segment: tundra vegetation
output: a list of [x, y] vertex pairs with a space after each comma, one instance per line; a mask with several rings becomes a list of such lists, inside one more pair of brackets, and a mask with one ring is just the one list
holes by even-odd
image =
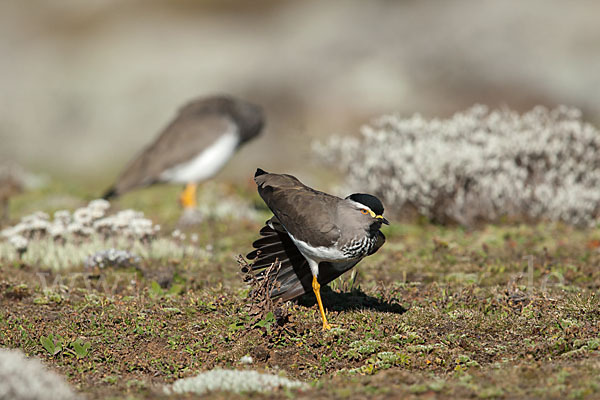
[[[7, 382], [49, 386], [31, 398], [45, 399], [53, 389], [94, 399], [119, 398], [228, 398], [354, 398], [398, 396], [408, 398], [597, 398], [600, 394], [600, 243], [593, 180], [598, 171], [584, 147], [596, 144], [598, 132], [581, 121], [578, 113], [570, 109], [536, 110], [523, 115], [477, 107], [446, 120], [427, 121], [421, 118], [385, 117], [363, 130], [363, 139], [335, 139], [332, 145], [318, 145], [318, 154], [338, 154], [345, 187], [383, 195], [393, 225], [383, 228], [388, 240], [381, 250], [321, 291], [334, 329], [324, 332], [312, 293], [293, 303], [271, 302], [243, 284], [238, 255], [246, 253], [269, 214], [252, 185], [213, 184], [200, 196], [205, 218], [198, 226], [176, 229], [179, 210], [174, 206], [179, 187], [156, 187], [129, 194], [113, 204], [84, 201], [89, 192], [103, 189], [52, 181], [47, 187], [30, 190], [11, 199], [11, 218], [0, 237], [0, 347], [16, 350], [0, 351], [0, 400], [7, 397]], [[388, 185], [379, 192], [367, 178], [362, 188], [357, 174], [342, 157], [353, 155], [377, 182]], [[531, 130], [546, 137], [549, 145], [527, 152], [517, 139]], [[368, 146], [383, 146], [405, 158], [397, 165], [383, 153], [369, 152]], [[422, 171], [402, 154], [399, 145], [413, 146], [413, 162], [427, 163]], [[511, 198], [512, 184], [529, 186], [526, 196]], [[521, 177], [517, 161], [501, 151], [516, 153], [530, 175]], [[459, 151], [468, 131], [473, 135], [468, 152]], [[498, 136], [512, 129], [517, 133], [508, 145]], [[578, 190], [568, 205], [559, 202], [571, 189]], [[573, 144], [554, 155], [560, 139]], [[484, 151], [496, 160], [493, 167], [477, 152]], [[445, 144], [455, 146], [448, 157], [439, 149]], [[402, 212], [411, 205], [417, 217], [409, 218]], [[450, 202], [444, 203], [432, 193], [446, 193]], [[472, 201], [481, 206], [473, 211], [464, 204]], [[579, 172], [565, 177], [561, 168]], [[410, 178], [413, 189], [404, 188]]]

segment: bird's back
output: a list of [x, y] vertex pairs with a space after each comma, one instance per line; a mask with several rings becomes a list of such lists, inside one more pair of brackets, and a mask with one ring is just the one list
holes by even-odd
[[328, 246], [339, 238], [340, 232], [335, 223], [335, 214], [338, 203], [343, 199], [313, 189], [305, 185], [293, 176], [285, 174], [270, 174], [258, 168], [255, 178], [259, 194], [289, 234], [302, 241], [314, 246]]

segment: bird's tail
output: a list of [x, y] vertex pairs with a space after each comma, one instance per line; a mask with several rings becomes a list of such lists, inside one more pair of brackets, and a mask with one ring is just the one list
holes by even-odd
[[[254, 261], [249, 265], [259, 282], [268, 279], [273, 283], [270, 295], [271, 298], [281, 298], [285, 301], [294, 299], [311, 290], [312, 275], [307, 262], [274, 216], [260, 231], [261, 237], [253, 243], [254, 250], [247, 254], [247, 258]], [[272, 271], [269, 267], [275, 263], [281, 264], [276, 273], [269, 273]]]

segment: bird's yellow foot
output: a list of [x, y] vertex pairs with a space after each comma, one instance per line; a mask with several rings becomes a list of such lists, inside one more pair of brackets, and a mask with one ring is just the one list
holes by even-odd
[[323, 330], [329, 330], [333, 327], [328, 323], [325, 313], [320, 294], [320, 285], [317, 280], [317, 277], [313, 277], [312, 287], [316, 297], [323, 323]]
[[195, 208], [197, 204], [196, 200], [197, 184], [193, 183], [188, 183], [183, 191], [180, 196], [179, 201], [183, 208]]

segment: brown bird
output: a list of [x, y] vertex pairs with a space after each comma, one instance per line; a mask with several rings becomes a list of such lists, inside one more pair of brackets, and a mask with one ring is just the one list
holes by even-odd
[[[382, 216], [384, 209], [381, 201], [372, 195], [359, 193], [353, 194], [343, 199], [311, 188], [303, 184], [295, 177], [285, 174], [274, 174], [258, 169], [255, 175], [255, 181], [260, 195], [274, 215], [260, 231], [261, 238], [252, 243], [255, 250], [246, 255], [248, 259], [252, 260], [251, 269], [258, 272], [256, 276], [258, 280], [269, 279], [277, 282], [270, 294], [271, 298], [280, 298], [284, 300], [292, 300], [306, 293], [312, 289], [315, 294], [323, 322], [323, 330], [332, 328], [327, 321], [320, 295], [320, 286], [328, 283], [353, 267], [366, 256], [373, 254], [385, 243], [385, 237], [380, 230], [381, 225], [390, 223]], [[281, 265], [277, 274], [267, 275], [268, 267], [277, 262]]]
[[260, 134], [264, 123], [264, 115], [260, 107], [229, 96], [216, 96], [192, 100], [180, 109], [177, 116], [162, 132], [157, 139], [132, 160], [113, 185], [102, 197], [108, 199], [122, 194], [133, 189], [160, 183], [180, 183], [187, 184], [179, 199], [184, 208], [195, 208], [197, 184], [212, 177], [223, 168], [239, 147]]

